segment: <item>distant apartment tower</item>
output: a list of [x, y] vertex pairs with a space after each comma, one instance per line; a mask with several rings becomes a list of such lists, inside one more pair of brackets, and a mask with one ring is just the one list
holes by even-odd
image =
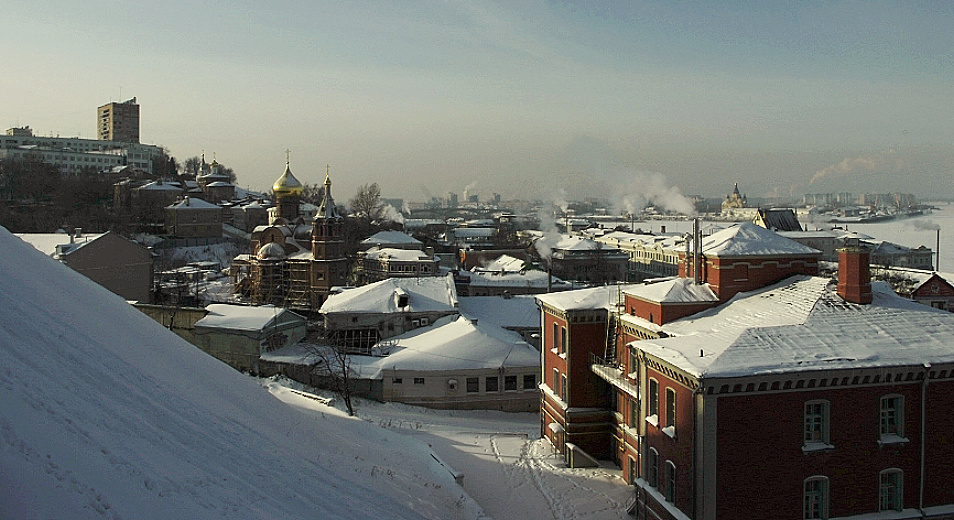
[[97, 117], [98, 139], [112, 141], [138, 143], [140, 138], [139, 133], [139, 107], [135, 98], [119, 103], [109, 103], [98, 108]]

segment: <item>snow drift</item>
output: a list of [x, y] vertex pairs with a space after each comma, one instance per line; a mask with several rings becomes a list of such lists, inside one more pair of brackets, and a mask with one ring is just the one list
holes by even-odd
[[238, 373], [170, 333], [118, 297], [50, 258], [0, 228], [0, 451], [0, 518], [194, 518], [476, 518], [481, 512], [431, 457], [427, 446], [356, 419], [344, 418], [330, 408], [323, 416], [309, 415], [278, 400], [256, 381]]

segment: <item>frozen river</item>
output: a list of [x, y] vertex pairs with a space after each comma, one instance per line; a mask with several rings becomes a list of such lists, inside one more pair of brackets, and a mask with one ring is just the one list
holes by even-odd
[[[954, 272], [954, 204], [943, 202], [932, 204], [939, 209], [921, 216], [867, 224], [838, 224], [839, 226], [882, 240], [913, 248], [924, 246], [940, 252], [940, 270], [947, 272]], [[635, 222], [636, 227], [655, 233], [661, 232], [664, 226], [666, 232], [675, 232], [684, 233], [692, 230], [692, 220], [648, 220]], [[822, 221], [812, 222], [806, 221], [800, 217], [801, 224], [809, 229], [824, 229], [832, 226]], [[731, 226], [733, 222], [717, 221], [703, 221], [702, 225], [705, 230], [710, 226], [721, 228]], [[937, 247], [939, 238], [940, 247]]]

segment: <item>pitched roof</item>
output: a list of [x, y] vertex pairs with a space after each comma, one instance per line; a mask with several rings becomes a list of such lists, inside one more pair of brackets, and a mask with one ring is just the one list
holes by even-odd
[[224, 304], [211, 304], [206, 307], [208, 314], [195, 323], [195, 327], [202, 327], [248, 331], [260, 331], [269, 326], [273, 326], [283, 322], [299, 320], [304, 324], [305, 319], [286, 309], [270, 305], [260, 306], [251, 306]]
[[707, 255], [718, 257], [761, 256], [819, 255], [821, 252], [782, 236], [775, 232], [750, 223], [746, 222], [729, 227], [702, 239], [702, 252]]
[[468, 318], [476, 318], [481, 323], [485, 322], [490, 323], [506, 328], [540, 328], [540, 313], [533, 295], [515, 295], [511, 297], [493, 296], [472, 296], [460, 298], [459, 303], [460, 314]]
[[423, 332], [416, 332], [388, 339], [390, 355], [376, 359], [362, 368], [362, 377], [380, 378], [383, 371], [391, 370], [437, 371], [467, 369], [493, 369], [505, 367], [532, 367], [540, 365], [540, 354], [537, 350], [522, 340], [518, 334], [502, 329], [495, 325], [478, 322], [462, 317], [455, 319], [446, 318]]
[[673, 278], [673, 279], [642, 285], [632, 286], [624, 292], [635, 297], [654, 302], [664, 303], [718, 302], [719, 298], [711, 289], [708, 284], [695, 284], [691, 278]]
[[[338, 313], [376, 313], [451, 311], [457, 308], [457, 295], [452, 275], [409, 278], [390, 278], [355, 288], [346, 289], [339, 293], [330, 295], [320, 308], [321, 314]], [[400, 295], [408, 295], [408, 306], [404, 308], [398, 306]]]
[[386, 244], [412, 244], [421, 245], [422, 242], [400, 231], [386, 230], [388, 231], [381, 231], [361, 241], [362, 246], [372, 246]]
[[725, 304], [667, 324], [662, 327], [668, 338], [632, 342], [634, 347], [658, 357], [698, 377], [731, 377], [814, 370], [919, 365], [926, 363], [954, 362], [954, 314], [934, 309], [899, 297], [884, 283], [873, 283], [873, 302], [868, 305], [849, 303], [836, 294], [834, 284], [825, 277], [794, 276], [774, 285], [748, 293], [741, 293]]
[[777, 231], [801, 231], [802, 229], [793, 210], [785, 208], [769, 209], [765, 209], [759, 208], [756, 219], [761, 221], [765, 228]]

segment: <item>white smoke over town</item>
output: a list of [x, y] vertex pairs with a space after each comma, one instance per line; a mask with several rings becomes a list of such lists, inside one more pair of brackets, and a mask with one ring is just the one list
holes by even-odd
[[813, 184], [828, 176], [844, 176], [863, 173], [886, 172], [900, 172], [902, 168], [902, 162], [895, 150], [891, 149], [879, 153], [855, 157], [848, 157], [836, 164], [831, 165], [815, 172], [808, 184]]
[[405, 220], [404, 215], [393, 207], [393, 206], [389, 204], [384, 206], [382, 212], [382, 220], [387, 221], [398, 223], [403, 225]]
[[469, 200], [469, 197], [476, 188], [477, 186], [477, 181], [475, 180], [469, 184], [464, 188], [462, 193], [463, 201]]
[[540, 228], [544, 234], [534, 241], [533, 246], [541, 258], [547, 264], [549, 264], [555, 246], [563, 239], [563, 235], [559, 232], [552, 208], [559, 207], [561, 212], [565, 213], [569, 209], [569, 204], [566, 199], [566, 193], [561, 189], [554, 199], [551, 207], [547, 207], [541, 208], [538, 214], [540, 221]]
[[650, 172], [629, 172], [619, 184], [619, 193], [623, 195], [616, 200], [614, 206], [618, 211], [630, 215], [639, 214], [645, 207], [654, 206], [664, 210], [690, 216], [695, 214], [695, 208], [692, 200], [682, 194], [679, 187], [668, 185], [666, 178], [663, 174]]

